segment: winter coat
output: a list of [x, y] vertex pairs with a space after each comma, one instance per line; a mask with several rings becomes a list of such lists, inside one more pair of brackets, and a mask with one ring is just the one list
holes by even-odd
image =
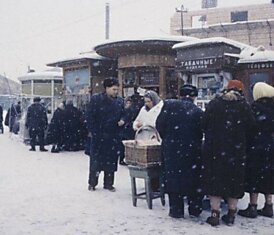
[[163, 101], [160, 101], [160, 102], [149, 110], [147, 110], [145, 106], [142, 107], [140, 111], [133, 124], [133, 129], [136, 130], [139, 128], [137, 126], [138, 122], [142, 123], [143, 126], [150, 125], [154, 127], [155, 127], [156, 123], [156, 120], [159, 114], [160, 113], [163, 106]]
[[122, 152], [122, 135], [123, 127], [118, 127], [118, 122], [122, 119], [124, 119], [124, 103], [122, 98], [118, 97], [113, 99], [108, 97], [106, 93], [100, 93], [92, 96], [88, 109], [87, 114], [87, 122], [88, 130], [91, 134], [91, 158], [94, 171], [105, 171], [112, 172], [117, 171], [117, 162]]
[[46, 111], [45, 107], [42, 104], [38, 103], [34, 103], [30, 105], [27, 112], [26, 123], [26, 127], [30, 129], [34, 129], [38, 131], [40, 130], [44, 130], [47, 128], [48, 122]]
[[252, 103], [252, 110], [255, 117], [256, 122], [249, 135], [248, 142], [247, 161], [246, 184], [246, 191], [250, 193], [255, 193], [274, 194], [274, 98], [261, 98]]
[[47, 134], [47, 138], [46, 140], [47, 144], [58, 144], [62, 143], [64, 139], [65, 123], [65, 111], [60, 108], [57, 108], [55, 111], [51, 120]]
[[204, 169], [203, 170], [203, 184], [206, 195], [236, 198], [241, 198], [244, 194], [244, 181], [245, 173], [246, 151], [246, 137], [247, 133], [254, 121], [250, 106], [249, 106], [245, 100], [238, 92], [231, 90], [216, 98], [211, 101], [206, 108], [206, 109], [203, 121], [203, 126], [205, 133], [205, 138], [203, 158]]
[[14, 105], [14, 103], [8, 110], [7, 114], [6, 115], [4, 124], [9, 127], [12, 132], [13, 127], [16, 121], [17, 123], [18, 121], [21, 117], [21, 106], [17, 104], [18, 105]]
[[156, 121], [156, 127], [159, 132], [162, 139], [162, 152], [163, 174], [166, 193], [179, 193], [185, 195], [192, 195], [200, 188], [201, 160], [201, 148], [202, 134], [201, 123], [203, 111], [196, 106], [190, 98], [184, 98], [180, 100], [168, 100], [164, 102], [164, 105]]
[[0, 123], [4, 122], [3, 121], [3, 110], [1, 104], [0, 106]]
[[81, 131], [82, 133], [84, 122], [83, 124], [82, 114], [78, 109], [71, 104], [67, 105], [66, 106], [64, 112], [64, 149], [67, 151], [78, 151], [80, 150], [81, 138]]

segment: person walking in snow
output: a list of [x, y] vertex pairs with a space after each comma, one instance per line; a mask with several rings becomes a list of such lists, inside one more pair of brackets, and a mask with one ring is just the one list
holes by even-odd
[[[251, 218], [255, 218], [259, 215], [269, 217], [273, 217], [273, 208], [272, 197], [274, 193], [274, 88], [266, 83], [259, 82], [254, 85], [253, 92], [254, 101], [252, 105], [252, 109], [256, 122], [249, 136], [249, 141], [247, 159], [246, 186], [246, 190], [250, 195], [250, 202], [247, 209], [239, 210], [238, 214], [245, 217]], [[261, 210], [257, 210], [258, 193], [264, 194], [265, 200], [264, 206]]]
[[203, 135], [201, 125], [203, 111], [194, 104], [194, 100], [197, 96], [198, 92], [196, 87], [191, 85], [183, 85], [180, 90], [181, 100], [166, 100], [156, 122], [156, 127], [162, 139], [162, 159], [163, 175], [165, 188], [165, 192], [168, 193], [170, 209], [169, 216], [175, 218], [184, 218], [184, 196], [187, 196], [189, 206], [188, 209], [190, 216], [198, 217], [202, 211], [202, 200], [203, 196], [201, 192], [200, 178], [201, 172], [201, 145]]
[[30, 151], [35, 151], [36, 139], [38, 136], [38, 143], [40, 147], [40, 151], [44, 152], [48, 150], [44, 148], [44, 139], [45, 131], [48, 125], [48, 121], [45, 107], [39, 102], [41, 101], [40, 97], [35, 97], [34, 99], [34, 103], [30, 105], [27, 111], [26, 121], [25, 125], [29, 130], [29, 135], [31, 139], [30, 142], [31, 147]]
[[90, 166], [89, 171], [88, 189], [91, 191], [94, 190], [98, 183], [98, 179], [100, 171], [104, 171], [104, 189], [111, 191], [115, 191], [114, 185], [114, 174], [117, 169], [118, 160], [122, 152], [122, 133], [125, 120], [123, 120], [124, 114], [124, 103], [122, 98], [118, 97], [119, 87], [119, 81], [115, 78], [106, 78], [103, 83], [105, 90], [105, 92], [93, 95], [87, 110], [87, 123], [89, 134], [91, 138]]
[[208, 217], [206, 222], [213, 226], [219, 225], [220, 207], [221, 198], [227, 199], [228, 203], [228, 213], [222, 216], [222, 221], [228, 225], [233, 225], [237, 209], [237, 205], [238, 199], [244, 197], [244, 182], [245, 174], [246, 152], [246, 136], [254, 120], [250, 107], [245, 100], [242, 94], [244, 86], [239, 80], [229, 80], [227, 87], [220, 96], [210, 101], [206, 108], [203, 121], [203, 126], [205, 133], [205, 140], [203, 154], [203, 183], [205, 194], [209, 196], [212, 215]]

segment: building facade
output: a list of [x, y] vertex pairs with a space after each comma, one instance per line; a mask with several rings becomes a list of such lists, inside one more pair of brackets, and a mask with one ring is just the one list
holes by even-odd
[[[176, 12], [171, 19], [170, 30], [172, 35], [182, 35], [182, 27], [181, 23], [183, 22], [183, 31], [184, 35], [200, 38], [219, 37], [224, 37], [256, 47], [263, 45], [266, 49], [270, 49], [274, 50], [274, 6], [273, 2], [268, 4], [262, 4], [243, 6], [220, 8], [211, 8], [185, 12], [181, 15], [180, 12]], [[180, 19], [183, 15], [183, 21]]]

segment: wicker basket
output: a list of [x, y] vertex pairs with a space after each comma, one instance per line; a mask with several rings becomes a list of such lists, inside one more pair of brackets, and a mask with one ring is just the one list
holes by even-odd
[[[151, 126], [146, 126], [139, 129], [138, 129], [135, 136], [135, 140], [129, 140], [123, 141], [123, 143], [125, 147], [125, 157], [126, 163], [130, 165], [134, 165], [144, 167], [149, 167], [162, 164], [161, 163], [161, 146], [159, 134], [155, 128]], [[154, 144], [145, 145], [145, 141], [141, 144], [137, 139], [136, 141], [138, 134], [145, 128], [149, 128], [153, 130], [154, 131], [156, 140]]]

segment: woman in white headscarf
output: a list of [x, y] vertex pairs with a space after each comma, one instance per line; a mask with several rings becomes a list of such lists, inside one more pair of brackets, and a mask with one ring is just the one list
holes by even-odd
[[[254, 102], [252, 105], [252, 109], [256, 122], [251, 134], [249, 136], [249, 147], [247, 153], [246, 187], [246, 192], [250, 193], [250, 202], [247, 209], [238, 211], [239, 215], [250, 218], [255, 218], [259, 215], [269, 217], [273, 217], [273, 211], [272, 196], [274, 193], [274, 88], [266, 83], [259, 82], [255, 84], [253, 91]], [[265, 202], [264, 206], [261, 210], [257, 210], [258, 193], [264, 194], [265, 198]]]
[[155, 91], [149, 90], [148, 92], [147, 90], [144, 96], [144, 102], [145, 104], [141, 109], [133, 124], [134, 131], [141, 127], [148, 125], [155, 127], [156, 124], [156, 120], [161, 110], [163, 105], [163, 101], [161, 99]]
[[[145, 104], [141, 109], [138, 115], [133, 124], [133, 129], [136, 130], [142, 127], [148, 126], [156, 127], [156, 120], [160, 113], [163, 106], [163, 102], [156, 92], [151, 90], [148, 90], [144, 95], [144, 102]], [[145, 128], [137, 135], [137, 139], [148, 140], [152, 139], [155, 135], [155, 131], [149, 128]], [[151, 182], [152, 189], [154, 192], [159, 190], [160, 185], [159, 180], [158, 178], [153, 178]]]

